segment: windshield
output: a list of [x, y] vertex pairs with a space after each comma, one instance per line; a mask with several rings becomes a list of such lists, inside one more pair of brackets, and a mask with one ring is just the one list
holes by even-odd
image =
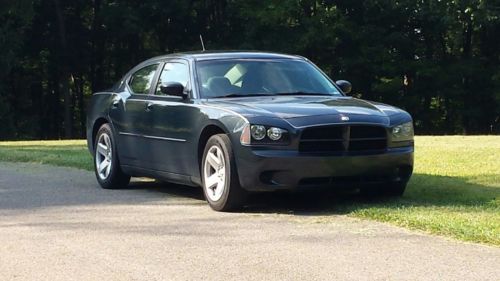
[[311, 64], [303, 60], [281, 59], [266, 60], [258, 59], [235, 59], [231, 60], [217, 60], [201, 61], [197, 63], [197, 71], [198, 81], [202, 98], [232, 97], [245, 96], [274, 95], [335, 95], [340, 96], [342, 95], [329, 79], [315, 67]]

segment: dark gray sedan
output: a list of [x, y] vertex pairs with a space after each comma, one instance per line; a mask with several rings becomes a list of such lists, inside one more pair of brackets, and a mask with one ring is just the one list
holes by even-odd
[[167, 55], [150, 59], [134, 67], [109, 91], [94, 93], [88, 110], [87, 129], [88, 148], [94, 157], [96, 178], [103, 188], [119, 188], [127, 185], [131, 176], [145, 176], [188, 185], [201, 186], [210, 206], [217, 211], [233, 210], [243, 205], [247, 192], [345, 187], [356, 187], [367, 193], [392, 196], [402, 196], [413, 169], [413, 153], [414, 149], [412, 117], [406, 112], [392, 106], [345, 96], [352, 90], [350, 83], [343, 80], [334, 82], [309, 60], [299, 56], [257, 52], [199, 52]]

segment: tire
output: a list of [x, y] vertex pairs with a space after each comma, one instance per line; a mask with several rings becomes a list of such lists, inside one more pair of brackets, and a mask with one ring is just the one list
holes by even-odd
[[236, 165], [232, 148], [231, 142], [227, 135], [223, 134], [218, 134], [209, 138], [205, 146], [201, 166], [202, 187], [207, 201], [212, 209], [218, 211], [233, 211], [241, 208], [246, 198], [247, 193], [240, 185]]
[[94, 141], [94, 169], [97, 180], [101, 187], [105, 189], [117, 189], [126, 187], [130, 181], [130, 176], [123, 173], [120, 167], [116, 145], [111, 128], [108, 124], [104, 124], [99, 128]]
[[407, 183], [408, 182], [392, 182], [384, 184], [375, 186], [369, 186], [361, 188], [361, 194], [365, 196], [372, 197], [401, 197], [404, 193], [406, 189]]

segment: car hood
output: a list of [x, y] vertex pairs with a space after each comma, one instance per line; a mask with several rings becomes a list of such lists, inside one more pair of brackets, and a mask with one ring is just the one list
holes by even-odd
[[349, 97], [302, 96], [278, 96], [266, 97], [258, 96], [260, 97], [236, 98], [229, 98], [225, 99], [211, 100], [210, 104], [226, 107], [249, 118], [257, 116], [274, 117], [278, 117], [300, 126], [301, 120], [308, 119], [308, 117], [314, 117], [317, 121], [319, 116], [331, 117], [346, 116], [351, 118], [351, 121], [357, 120], [361, 122], [374, 121], [386, 123], [389, 116], [398, 114], [404, 111], [394, 107], [382, 104]]

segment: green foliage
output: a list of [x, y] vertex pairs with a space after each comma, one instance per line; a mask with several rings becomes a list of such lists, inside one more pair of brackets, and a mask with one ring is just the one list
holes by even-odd
[[203, 35], [207, 49], [255, 49], [299, 54], [308, 57], [336, 79], [347, 79], [353, 82], [355, 96], [396, 105], [407, 109], [415, 118], [417, 133], [500, 133], [500, 7], [497, 0], [424, 1], [408, 0], [397, 1], [381, 0], [360, 1], [332, 0], [327, 1], [295, 0], [215, 0], [201, 1], [174, 0], [170, 1], [152, 0], [136, 1], [88, 0], [7, 0], [0, 10], [0, 122], [6, 124], [0, 133], [0, 138], [52, 138], [84, 136], [85, 103], [93, 92], [105, 89], [113, 84], [130, 68], [144, 59], [160, 54], [183, 51], [200, 50], [199, 35]]
[[24, 39], [25, 31], [32, 18], [32, 11], [30, 1], [21, 0], [1, 4], [0, 11], [0, 42], [0, 124], [2, 124], [0, 131], [0, 139], [7, 139], [17, 137], [16, 130], [16, 113], [10, 101], [11, 95], [8, 80], [12, 78], [12, 70], [19, 66], [17, 53], [22, 46]]

